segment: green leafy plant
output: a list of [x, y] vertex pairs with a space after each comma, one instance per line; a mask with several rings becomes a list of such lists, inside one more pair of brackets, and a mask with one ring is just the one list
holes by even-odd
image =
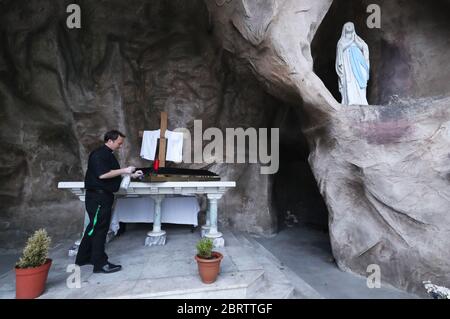
[[48, 235], [45, 229], [39, 229], [30, 237], [29, 237], [26, 245], [23, 251], [22, 256], [18, 262], [16, 263], [16, 267], [21, 268], [28, 268], [37, 267], [43, 265], [48, 257], [49, 247], [51, 242], [51, 238]]
[[198, 242], [196, 246], [197, 250], [197, 255], [202, 258], [208, 259], [212, 259], [213, 240], [209, 238], [204, 237]]

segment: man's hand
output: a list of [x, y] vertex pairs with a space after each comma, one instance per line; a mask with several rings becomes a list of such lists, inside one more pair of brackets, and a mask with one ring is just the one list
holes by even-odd
[[129, 167], [123, 169], [123, 173], [126, 174], [132, 174], [136, 169], [137, 168], [133, 166], [129, 166]]
[[144, 175], [142, 171], [140, 170], [137, 171], [133, 174], [130, 176], [133, 178], [138, 178]]
[[112, 170], [107, 173], [103, 174], [104, 175], [99, 176], [99, 179], [104, 179], [113, 178], [122, 175], [131, 174], [137, 169], [133, 166], [128, 166], [130, 167], [115, 169], [117, 170]]

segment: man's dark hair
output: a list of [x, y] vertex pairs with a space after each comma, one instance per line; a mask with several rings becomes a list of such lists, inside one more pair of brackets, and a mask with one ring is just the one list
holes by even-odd
[[108, 140], [116, 141], [115, 140], [120, 136], [124, 138], [126, 137], [124, 134], [119, 131], [115, 130], [110, 130], [112, 131], [108, 131], [104, 136], [104, 140], [105, 144]]

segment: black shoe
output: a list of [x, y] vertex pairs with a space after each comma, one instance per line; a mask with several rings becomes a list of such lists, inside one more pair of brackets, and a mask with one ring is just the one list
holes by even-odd
[[113, 268], [120, 267], [120, 268], [123, 266], [119, 265], [116, 265], [109, 262], [107, 262], [108, 265]]
[[111, 273], [115, 272], [120, 271], [122, 267], [119, 265], [115, 265], [108, 263], [103, 266], [104, 267], [98, 268], [94, 267], [93, 273]]

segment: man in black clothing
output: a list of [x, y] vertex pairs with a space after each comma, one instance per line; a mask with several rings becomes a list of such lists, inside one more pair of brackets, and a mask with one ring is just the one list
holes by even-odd
[[105, 252], [105, 243], [110, 224], [112, 207], [114, 202], [114, 192], [118, 191], [120, 187], [122, 174], [132, 174], [131, 177], [136, 178], [142, 175], [142, 171], [135, 172], [136, 168], [132, 166], [121, 169], [117, 160], [113, 154], [113, 152], [121, 148], [124, 141], [125, 135], [115, 130], [106, 133], [104, 137], [105, 144], [92, 152], [89, 156], [88, 165], [85, 178], [85, 186], [86, 192], [85, 205], [90, 221], [84, 233], [78, 252], [75, 263], [79, 266], [89, 264], [94, 265], [94, 273], [111, 273], [121, 270], [121, 266], [112, 264], [108, 262], [108, 257]]

